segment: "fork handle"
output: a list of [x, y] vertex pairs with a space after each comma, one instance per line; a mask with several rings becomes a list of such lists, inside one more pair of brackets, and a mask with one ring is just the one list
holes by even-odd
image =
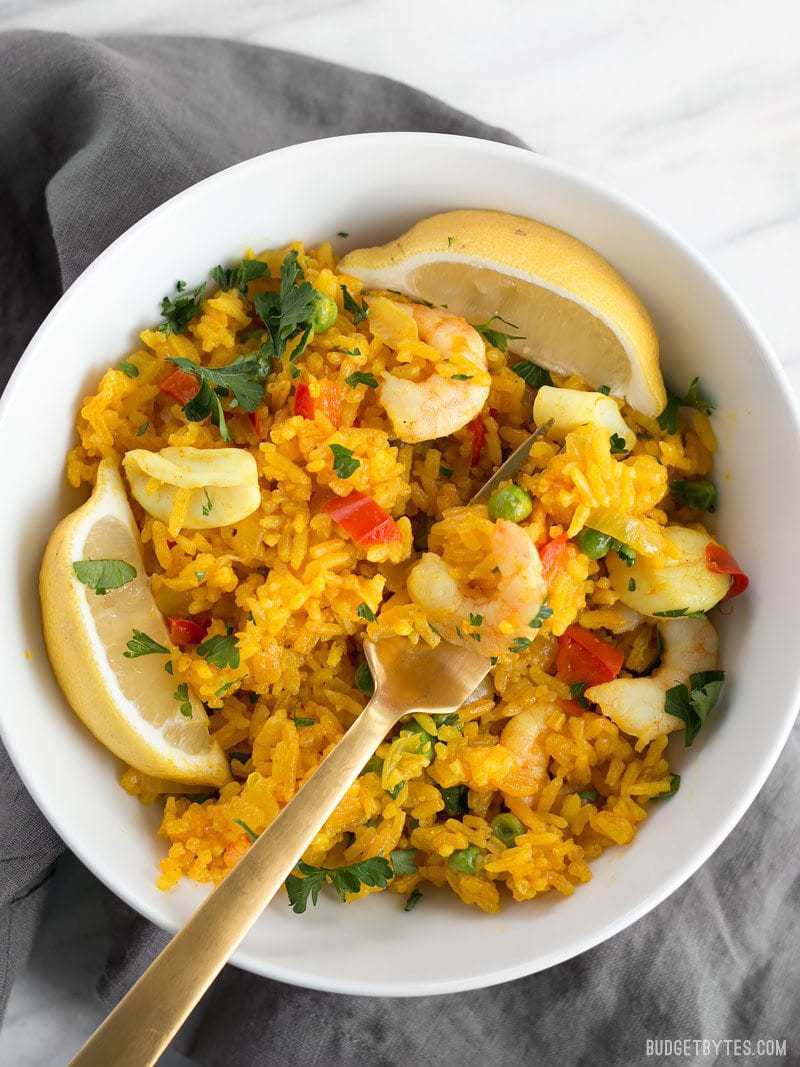
[[154, 961], [71, 1061], [71, 1067], [147, 1067], [155, 1062], [259, 915], [272, 899], [397, 718], [382, 707], [376, 695], [293, 798]]

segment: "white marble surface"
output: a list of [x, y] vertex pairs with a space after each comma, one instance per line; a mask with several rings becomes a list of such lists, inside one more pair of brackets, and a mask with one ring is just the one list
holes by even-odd
[[[758, 319], [800, 391], [800, 304], [795, 290], [800, 229], [800, 7], [795, 0], [651, 0], [493, 0], [344, 0], [296, 0], [292, 3], [243, 0], [138, 0], [134, 5], [98, 0], [0, 0], [0, 29], [30, 27], [92, 35], [122, 32], [211, 33], [303, 52], [401, 79], [485, 120], [510, 129], [540, 151], [579, 167], [639, 201], [681, 232], [719, 268]], [[74, 963], [73, 939], [103, 938], [78, 869], [70, 868], [58, 883], [59, 903], [28, 971], [16, 987], [0, 1042], [0, 1060], [22, 1067], [62, 1063], [98, 1017], [91, 990], [94, 976]]]

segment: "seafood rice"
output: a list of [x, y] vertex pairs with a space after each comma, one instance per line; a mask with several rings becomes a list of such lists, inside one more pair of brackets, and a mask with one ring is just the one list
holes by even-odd
[[[340, 272], [331, 245], [294, 245], [245, 257], [251, 268], [216, 273], [217, 286], [180, 292], [165, 304], [165, 326], [142, 330], [139, 343], [81, 404], [66, 474], [72, 486], [94, 485], [101, 460], [124, 466], [155, 602], [171, 626], [164, 666], [208, 709], [210, 733], [228, 756], [231, 779], [218, 789], [186, 788], [127, 767], [120, 782], [138, 800], [163, 807], [159, 833], [165, 845], [157, 884], [167, 891], [180, 881], [219, 882], [302, 785], [359, 714], [372, 692], [361, 643], [395, 635], [434, 646], [443, 639], [469, 643], [493, 658], [488, 680], [456, 716], [415, 715], [391, 732], [310, 846], [300, 870], [352, 868], [380, 856], [391, 863], [393, 877], [346, 885], [340, 894], [350, 901], [389, 888], [414, 906], [427, 884], [448, 887], [464, 902], [495, 913], [506, 894], [521, 902], [553, 890], [566, 896], [591, 878], [591, 862], [609, 847], [631, 844], [642, 821], [678, 787], [667, 756], [668, 732], [691, 725], [675, 700], [665, 711], [665, 696], [707, 671], [704, 693], [717, 686], [716, 635], [702, 613], [713, 604], [676, 602], [654, 611], [655, 572], [687, 582], [688, 555], [669, 533], [674, 526], [695, 535], [700, 555], [713, 547], [698, 486], [709, 486], [716, 444], [708, 410], [696, 384], [667, 417], [650, 418], [575, 377], [550, 374], [507, 350], [511, 323], [469, 324], [444, 308], [430, 308], [392, 291], [365, 292], [358, 278]], [[208, 418], [189, 411], [204, 383], [191, 367], [225, 368], [262, 352], [267, 332], [257, 298], [307, 284], [326, 300], [313, 328], [292, 332], [264, 377], [262, 401], [252, 405], [225, 387], [205, 394]], [[517, 446], [546, 421], [550, 427], [504, 495], [470, 506], [472, 496]], [[220, 489], [190, 478], [201, 449], [242, 452]], [[565, 392], [586, 398], [601, 414], [572, 424], [562, 410]], [[714, 603], [728, 593], [732, 572], [708, 566]]]

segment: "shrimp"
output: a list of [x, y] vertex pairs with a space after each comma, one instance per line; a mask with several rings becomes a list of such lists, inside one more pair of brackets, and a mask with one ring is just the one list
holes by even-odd
[[446, 358], [453, 358], [474, 367], [475, 382], [445, 377], [435, 371], [425, 381], [413, 381], [384, 372], [378, 396], [392, 424], [396, 436], [410, 444], [447, 436], [464, 427], [480, 413], [489, 397], [490, 388], [486, 372], [488, 367], [484, 341], [478, 332], [462, 318], [443, 311], [413, 303], [396, 305], [414, 317], [421, 340], [435, 348]]
[[511, 718], [502, 730], [499, 741], [515, 757], [515, 766], [502, 783], [501, 788], [504, 793], [529, 801], [546, 781], [549, 758], [542, 745], [542, 735], [546, 728], [546, 721], [553, 709], [546, 705], [540, 705], [525, 710]]
[[529, 627], [546, 597], [547, 589], [538, 552], [526, 531], [516, 524], [502, 519], [493, 524], [486, 522], [491, 528], [489, 536], [490, 559], [480, 561], [491, 572], [497, 568], [496, 589], [491, 594], [462, 587], [452, 569], [442, 557], [432, 552], [425, 552], [409, 573], [406, 587], [411, 599], [425, 610], [432, 622], [445, 639], [467, 646], [488, 656], [506, 653], [516, 639], [532, 639], [536, 632]]
[[664, 711], [667, 690], [678, 684], [688, 684], [690, 676], [695, 673], [712, 669], [717, 666], [718, 636], [712, 624], [705, 618], [676, 618], [659, 622], [659, 630], [663, 644], [661, 666], [651, 676], [636, 678], [621, 678], [586, 689], [585, 697], [600, 707], [601, 711], [626, 733], [639, 738], [637, 748], [641, 748], [655, 737], [685, 728], [684, 721]]

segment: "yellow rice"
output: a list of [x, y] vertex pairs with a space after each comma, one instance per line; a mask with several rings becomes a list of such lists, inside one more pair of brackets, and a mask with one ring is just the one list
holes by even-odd
[[[420, 608], [409, 602], [404, 580], [415, 557], [412, 525], [462, 506], [531, 428], [531, 390], [509, 368], [514, 359], [487, 345], [491, 393], [483, 416], [487, 439], [478, 464], [470, 467], [470, 432], [416, 445], [398, 443], [372, 388], [344, 384], [354, 370], [420, 378], [441, 355], [417, 339], [391, 299], [374, 301], [370, 317], [356, 328], [342, 305], [342, 283], [360, 300], [361, 283], [338, 273], [330, 244], [307, 250], [298, 242], [299, 262], [311, 284], [338, 302], [336, 326], [313, 338], [298, 364], [313, 397], [324, 380], [339, 383], [343, 400], [340, 429], [319, 413], [312, 421], [292, 414], [292, 368], [289, 359], [268, 379], [265, 402], [254, 421], [240, 410], [227, 416], [233, 443], [255, 456], [263, 484], [260, 509], [232, 528], [181, 531], [179, 506], [166, 526], [135, 507], [157, 604], [166, 615], [212, 615], [211, 635], [235, 627], [241, 666], [219, 670], [189, 648], [171, 653], [176, 683], [187, 681], [210, 709], [212, 734], [230, 756], [233, 781], [212, 797], [196, 799], [130, 768], [121, 776], [124, 788], [144, 801], [164, 804], [160, 832], [166, 847], [158, 884], [166, 891], [183, 877], [217, 883], [250, 846], [238, 818], [257, 833], [267, 827], [358, 715], [367, 699], [354, 680], [362, 639], [397, 634], [435, 645], [439, 639]], [[552, 674], [555, 637], [576, 621], [596, 631], [612, 620], [616, 599], [601, 564], [578, 553], [549, 592], [553, 614], [528, 650], [500, 657], [492, 672], [494, 694], [463, 709], [459, 725], [422, 724], [436, 738], [431, 752], [401, 727], [379, 747], [383, 770], [362, 773], [307, 851], [306, 862], [329, 867], [415, 848], [417, 873], [395, 878], [388, 887], [405, 895], [423, 882], [449, 887], [465, 902], [494, 913], [505, 890], [519, 901], [553, 890], [566, 895], [591, 878], [590, 864], [606, 847], [631, 843], [653, 797], [670, 790], [665, 737], [638, 752], [612, 722], [595, 713], [566, 714], [560, 702], [570, 691]], [[695, 410], [673, 436], [624, 406], [623, 415], [641, 436], [632, 456], [621, 460], [610, 453], [607, 432], [586, 427], [569, 435], [565, 452], [539, 441], [518, 481], [538, 499], [528, 523], [536, 541], [579, 531], [594, 513], [638, 516], [645, 536], [657, 537], [668, 516], [687, 519], [666, 494], [668, 476], [708, 473], [715, 443], [708, 418]], [[212, 294], [183, 336], [145, 329], [128, 360], [139, 370], [136, 378], [110, 368], [82, 404], [76, 425], [80, 443], [68, 454], [67, 473], [71, 485], [92, 484], [100, 458], [120, 459], [129, 448], [220, 447], [219, 432], [209, 422], [187, 423], [178, 405], [158, 389], [174, 355], [219, 367], [259, 346], [248, 331], [259, 325], [237, 291]], [[547, 782], [529, 804], [502, 791], [515, 759], [498, 738], [504, 723], [524, 709], [545, 707], [550, 714], [543, 745], [550, 761]], [[317, 489], [343, 494], [355, 488], [370, 495], [399, 521], [401, 541], [365, 549], [343, 536], [317, 504]], [[331, 468], [331, 442], [350, 448], [361, 463], [356, 477], [342, 487]], [[526, 831], [509, 847], [492, 835], [490, 820], [504, 809], [519, 818]], [[458, 874], [446, 861], [469, 843], [481, 848], [483, 861], [477, 874]], [[468, 812], [454, 819], [446, 814], [442, 788], [467, 786]], [[626, 646], [626, 655], [646, 659], [650, 629]], [[478, 552], [482, 534], [466, 519], [459, 533]], [[277, 278], [286, 248], [260, 254]], [[356, 614], [362, 602], [378, 615], [372, 623]], [[261, 279], [250, 284], [250, 295], [275, 285]], [[315, 719], [315, 725], [295, 726], [294, 717]], [[571, 378], [558, 384], [584, 389], [583, 382]]]

